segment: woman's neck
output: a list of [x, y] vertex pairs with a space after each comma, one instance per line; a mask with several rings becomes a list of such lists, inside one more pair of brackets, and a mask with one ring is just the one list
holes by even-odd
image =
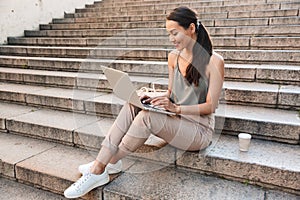
[[190, 50], [186, 48], [182, 50], [181, 53], [181, 57], [183, 57], [185, 61], [191, 62], [191, 61], [193, 54], [192, 50]]

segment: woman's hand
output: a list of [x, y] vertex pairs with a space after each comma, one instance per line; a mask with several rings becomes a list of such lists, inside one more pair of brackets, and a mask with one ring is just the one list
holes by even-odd
[[156, 97], [151, 100], [150, 103], [155, 106], [159, 106], [167, 110], [175, 113], [178, 114], [180, 113], [180, 106], [177, 105], [171, 102], [169, 98], [164, 96], [158, 96], [160, 97]]

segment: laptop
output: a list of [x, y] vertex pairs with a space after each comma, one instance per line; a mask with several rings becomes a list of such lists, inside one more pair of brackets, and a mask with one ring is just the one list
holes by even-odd
[[102, 70], [113, 90], [116, 96], [127, 102], [144, 110], [152, 111], [153, 112], [157, 112], [169, 115], [177, 115], [173, 112], [168, 111], [163, 108], [159, 107], [149, 104], [142, 103], [138, 95], [136, 90], [131, 81], [128, 74], [119, 70], [118, 70], [103, 66], [101, 66]]

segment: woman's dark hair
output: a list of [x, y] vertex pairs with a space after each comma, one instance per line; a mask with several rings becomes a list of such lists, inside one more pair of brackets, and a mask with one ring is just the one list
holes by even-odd
[[178, 7], [171, 12], [167, 17], [167, 20], [175, 21], [181, 26], [185, 29], [188, 29], [193, 22], [196, 26], [197, 40], [193, 48], [193, 56], [192, 63], [187, 67], [186, 74], [186, 79], [190, 84], [194, 83], [198, 87], [200, 76], [206, 78], [205, 73], [206, 67], [210, 60], [212, 53], [212, 43], [208, 33], [204, 26], [198, 21], [196, 13], [187, 7]]

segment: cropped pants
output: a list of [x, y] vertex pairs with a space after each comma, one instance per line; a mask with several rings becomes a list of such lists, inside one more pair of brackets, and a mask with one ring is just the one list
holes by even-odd
[[97, 160], [103, 164], [107, 164], [112, 156], [119, 150], [129, 153], [136, 151], [141, 146], [142, 146], [151, 134], [155, 135], [160, 138], [161, 138], [171, 145], [182, 150], [193, 151], [197, 151], [206, 148], [210, 144], [212, 137], [213, 129], [189, 119], [181, 116], [171, 116], [155, 112], [146, 111], [127, 103], [126, 103], [121, 110], [113, 125], [111, 127], [102, 144], [102, 149], [105, 149], [101, 154], [101, 150], [98, 155]]

